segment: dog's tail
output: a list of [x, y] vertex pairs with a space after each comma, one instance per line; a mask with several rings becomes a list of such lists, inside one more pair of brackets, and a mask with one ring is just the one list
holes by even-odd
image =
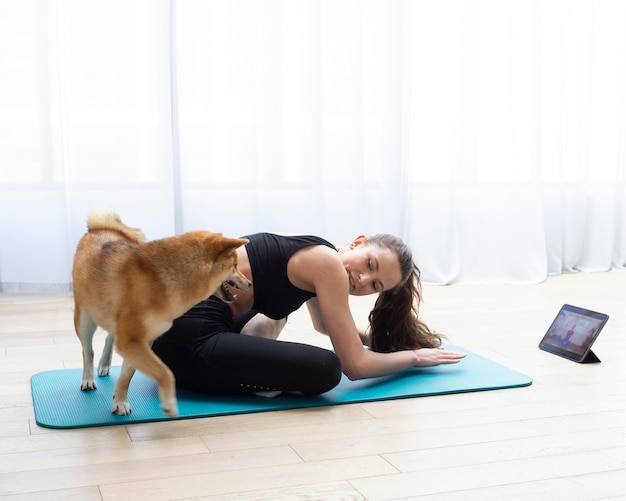
[[140, 229], [132, 228], [125, 226], [118, 215], [114, 212], [109, 210], [99, 210], [90, 213], [87, 222], [88, 231], [105, 230], [111, 230], [119, 232], [127, 238], [138, 243], [145, 242], [145, 235]]

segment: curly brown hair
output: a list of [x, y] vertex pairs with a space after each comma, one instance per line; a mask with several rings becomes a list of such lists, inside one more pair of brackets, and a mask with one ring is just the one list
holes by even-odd
[[387, 234], [379, 234], [367, 238], [365, 244], [389, 248], [397, 254], [400, 265], [402, 276], [402, 282], [394, 288], [380, 293], [369, 316], [370, 330], [370, 347], [373, 351], [382, 352], [394, 352], [408, 349], [433, 348], [441, 345], [443, 336], [431, 330], [419, 317], [419, 307], [422, 300], [422, 294], [419, 268], [414, 264], [411, 250], [400, 238]]

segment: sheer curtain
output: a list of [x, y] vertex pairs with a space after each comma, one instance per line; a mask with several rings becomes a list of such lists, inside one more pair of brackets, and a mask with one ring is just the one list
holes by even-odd
[[535, 282], [555, 273], [623, 269], [626, 264], [625, 152], [626, 82], [626, 4], [619, 1], [289, 1], [130, 0], [101, 3], [64, 0], [0, 0], [0, 291], [70, 291], [72, 255], [90, 209], [104, 207], [116, 209], [128, 225], [141, 227], [151, 239], [202, 228], [235, 236], [254, 231], [315, 232], [340, 245], [362, 233], [391, 232], [410, 243], [425, 281], [434, 283]]
[[448, 3], [422, 6], [413, 12], [413, 114], [410, 135], [411, 150], [410, 239], [427, 278], [436, 282], [534, 282], [550, 274], [579, 270], [598, 271], [624, 267], [626, 260], [625, 208], [626, 84], [626, 38], [621, 27], [626, 19], [626, 5], [621, 2], [505, 2], [495, 1]]

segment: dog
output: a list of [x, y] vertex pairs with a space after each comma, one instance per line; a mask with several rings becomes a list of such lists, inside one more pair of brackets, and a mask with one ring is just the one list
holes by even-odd
[[72, 269], [74, 303], [74, 326], [82, 346], [83, 362], [82, 390], [95, 390], [92, 338], [98, 325], [109, 333], [98, 367], [98, 376], [108, 376], [111, 361], [113, 345], [124, 361], [114, 391], [112, 412], [119, 415], [127, 415], [132, 411], [127, 401], [128, 387], [136, 369], [155, 380], [158, 385], [161, 408], [166, 415], [176, 418], [178, 411], [175, 390], [175, 379], [171, 371], [151, 350], [152, 342], [171, 327], [173, 321], [199, 302], [214, 294], [226, 303], [230, 300], [223, 288], [224, 282], [240, 290], [247, 290], [252, 283], [237, 269], [237, 248], [248, 243], [247, 239], [225, 237], [220, 233], [193, 231], [179, 235], [146, 242], [142, 230], [125, 226], [118, 215], [110, 210], [90, 213], [87, 223], [87, 232], [78, 242]]

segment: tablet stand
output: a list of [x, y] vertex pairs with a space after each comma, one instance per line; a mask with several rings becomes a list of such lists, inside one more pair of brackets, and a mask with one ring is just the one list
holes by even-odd
[[592, 352], [594, 351], [589, 350], [589, 351], [585, 357], [579, 362], [581, 363], [600, 363], [600, 359]]

